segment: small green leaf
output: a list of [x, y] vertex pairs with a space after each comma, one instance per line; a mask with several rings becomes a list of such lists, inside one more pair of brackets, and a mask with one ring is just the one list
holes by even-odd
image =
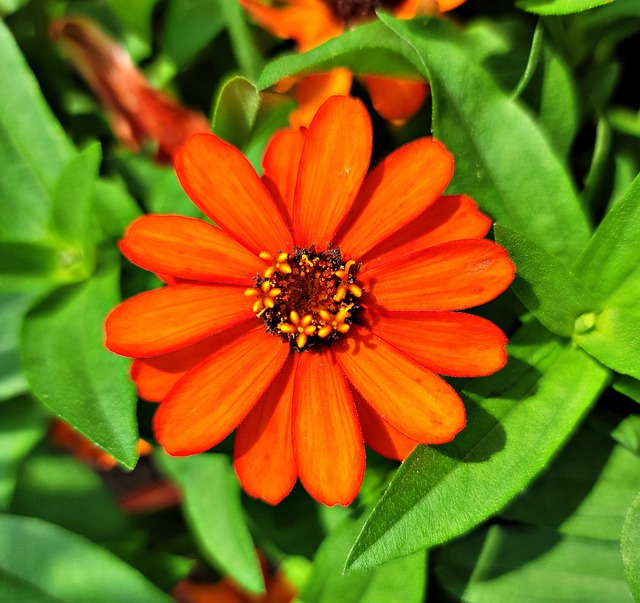
[[640, 379], [640, 307], [632, 311], [610, 304], [595, 317], [594, 328], [590, 329], [583, 333], [575, 333], [573, 337], [574, 341], [595, 358], [614, 371]]
[[474, 49], [465, 36], [450, 24], [440, 19], [401, 21], [381, 13], [380, 18], [414, 49], [412, 60], [429, 80], [433, 98], [433, 133], [444, 142], [455, 157], [456, 165], [453, 181], [448, 190], [470, 195], [499, 222], [524, 234], [548, 252], [566, 262], [574, 259], [587, 243], [589, 227], [569, 174], [554, 152], [545, 134], [518, 101], [509, 97], [476, 61]]
[[22, 464], [11, 508], [11, 513], [39, 518], [94, 540], [104, 540], [120, 536], [129, 527], [127, 518], [117, 506], [113, 497], [106, 489], [104, 483], [97, 473], [72, 457], [52, 454], [34, 454]]
[[0, 214], [2, 218], [0, 229], [0, 237], [5, 240], [33, 241], [46, 237], [48, 233], [51, 200], [50, 195], [63, 168], [73, 156], [74, 151], [65, 134], [46, 104], [35, 79], [4, 22], [0, 19], [0, 80], [3, 84], [3, 90], [0, 96], [0, 181]]
[[619, 444], [607, 433], [587, 423], [548, 469], [519, 497], [501, 514], [508, 519], [554, 528], [562, 533], [591, 538], [619, 541], [626, 512], [640, 489], [640, 457], [626, 447]]
[[638, 175], [627, 191], [624, 197], [608, 212], [574, 266], [574, 272], [587, 288], [591, 290], [600, 301], [606, 301], [640, 267], [640, 246], [637, 241], [640, 230], [640, 175]]
[[446, 590], [458, 600], [470, 603], [489, 603], [519, 601], [530, 603], [601, 603], [605, 602], [633, 603], [625, 580], [617, 543], [577, 537], [562, 537], [551, 529], [527, 526], [493, 526], [481, 530], [469, 537], [446, 547], [434, 555], [435, 572], [438, 580]]
[[223, 83], [217, 98], [213, 116], [213, 133], [240, 149], [244, 148], [255, 124], [261, 102], [260, 94], [256, 87], [246, 78], [239, 76], [232, 76]]
[[620, 544], [625, 574], [627, 578], [628, 584], [636, 603], [640, 602], [640, 495], [638, 495], [632, 504], [629, 509], [624, 523], [621, 542]]
[[570, 336], [574, 331], [576, 321], [580, 315], [594, 310], [596, 305], [590, 294], [570, 272], [564, 264], [521, 234], [501, 225], [496, 225], [494, 230], [497, 242], [508, 250], [510, 257], [516, 266], [517, 273], [512, 288], [529, 311], [533, 313], [540, 322], [553, 332], [562, 336]]
[[383, 601], [401, 601], [405, 603], [419, 603], [424, 600], [426, 585], [427, 561], [427, 551], [422, 551], [402, 559], [392, 561], [381, 567], [343, 575], [342, 570], [350, 547], [362, 526], [362, 521], [355, 521], [348, 519], [339, 524], [330, 534], [321, 546], [314, 560], [310, 575], [297, 600], [301, 603], [376, 603]]
[[56, 184], [53, 196], [52, 218], [54, 227], [62, 240], [71, 243], [77, 242], [88, 243], [90, 235], [90, 222], [92, 214], [94, 191], [102, 156], [100, 143], [95, 142], [73, 158], [65, 168]]
[[29, 383], [34, 393], [46, 406], [112, 455], [126, 467], [133, 468], [137, 460], [137, 432], [135, 412], [136, 395], [128, 374], [129, 361], [110, 352], [103, 346], [103, 323], [106, 315], [119, 301], [119, 264], [113, 256], [90, 280], [60, 289], [44, 299], [30, 311], [25, 320], [22, 345], [23, 366]]
[[47, 426], [46, 416], [41, 407], [27, 397], [21, 397], [0, 405], [0, 510], [6, 511], [13, 495], [19, 466], [23, 459], [44, 434]]
[[513, 337], [509, 348], [510, 358], [507, 367], [493, 376], [473, 381], [472, 387], [462, 393], [467, 405], [467, 426], [449, 445], [418, 447], [404, 462], [365, 525], [349, 556], [347, 569], [360, 569], [372, 567], [423, 548], [441, 544], [466, 532], [500, 510], [538, 474], [567, 439], [607, 385], [609, 373], [579, 349], [565, 346], [536, 323], [526, 325]]
[[255, 548], [247, 527], [241, 503], [239, 485], [230, 461], [225, 455], [207, 453], [189, 457], [172, 457], [159, 453], [155, 456], [160, 468], [182, 489], [184, 496], [184, 513], [192, 534], [198, 543], [202, 554], [210, 563], [224, 574], [232, 577], [240, 584], [252, 592], [264, 592], [264, 583]]
[[625, 395], [640, 404], [640, 380], [634, 379], [631, 377], [624, 375], [618, 375], [614, 381], [613, 388], [617, 391]]
[[0, 590], [3, 600], [10, 601], [49, 603], [113, 603], [120, 600], [129, 603], [171, 603], [171, 599], [149, 582], [139, 573], [106, 550], [77, 535], [38, 519], [6, 515], [0, 517]]
[[532, 13], [543, 15], [565, 15], [584, 11], [613, 2], [613, 0], [519, 0], [516, 4], [517, 7]]

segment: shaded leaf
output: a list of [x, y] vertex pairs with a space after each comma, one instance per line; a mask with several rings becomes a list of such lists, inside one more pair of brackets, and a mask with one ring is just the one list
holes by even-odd
[[245, 78], [240, 76], [233, 76], [223, 83], [217, 98], [213, 116], [213, 133], [240, 149], [244, 148], [254, 127], [261, 102], [260, 94], [255, 86]]
[[620, 375], [615, 380], [612, 387], [617, 391], [625, 395], [640, 404], [640, 381], [624, 375]]
[[205, 558], [225, 575], [230, 575], [240, 584], [252, 592], [264, 592], [264, 582], [255, 549], [244, 518], [238, 482], [229, 458], [219, 454], [204, 454], [188, 457], [172, 457], [158, 452], [155, 457], [160, 467], [183, 491], [185, 518]]
[[443, 543], [466, 532], [500, 510], [542, 470], [600, 395], [610, 379], [608, 372], [579, 349], [566, 346], [547, 332], [536, 322], [522, 328], [513, 338], [509, 347], [510, 357], [507, 367], [489, 378], [476, 380], [462, 393], [467, 406], [467, 428], [457, 435], [453, 442], [444, 446], [418, 447], [402, 465], [365, 525], [349, 556], [347, 569], [358, 569], [376, 566], [391, 559]]
[[231, 41], [234, 54], [243, 74], [255, 81], [258, 77], [261, 71], [264, 60], [258, 49], [251, 33], [243, 10], [238, 2], [230, 2], [227, 0], [218, 0], [218, 10], [221, 14], [225, 22]]
[[170, 603], [171, 599], [149, 582], [138, 572], [104, 549], [77, 535], [38, 519], [6, 515], [0, 517], [0, 594], [5, 601], [28, 601], [64, 603], [112, 603], [117, 600], [129, 603]]
[[559, 601], [572, 603], [633, 602], [625, 581], [617, 543], [576, 537], [562, 537], [551, 529], [522, 526], [493, 526], [445, 548], [434, 556], [435, 573], [445, 588], [461, 600], [471, 603], [493, 603], [503, 601], [525, 600], [529, 603], [555, 603]]
[[24, 370], [33, 392], [47, 407], [113, 456], [126, 467], [133, 468], [137, 459], [137, 432], [135, 412], [136, 394], [128, 374], [129, 360], [111, 353], [103, 346], [103, 323], [106, 313], [119, 302], [119, 268], [112, 256], [90, 280], [60, 289], [44, 299], [33, 308], [26, 317], [23, 331], [22, 352]]

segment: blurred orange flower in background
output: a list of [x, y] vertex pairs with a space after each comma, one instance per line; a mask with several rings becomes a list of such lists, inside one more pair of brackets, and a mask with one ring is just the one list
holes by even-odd
[[364, 442], [383, 455], [402, 460], [416, 444], [448, 443], [465, 425], [465, 411], [457, 392], [435, 373], [459, 377], [488, 375], [505, 364], [505, 334], [485, 318], [454, 311], [486, 303], [508, 287], [515, 271], [503, 247], [483, 239], [491, 223], [466, 196], [441, 196], [453, 173], [453, 159], [441, 143], [430, 138], [419, 139], [396, 150], [368, 174], [373, 132], [368, 114], [360, 100], [334, 96], [323, 104], [307, 130], [279, 132], [266, 150], [262, 181], [240, 151], [213, 135], [194, 135], [176, 155], [175, 168], [183, 187], [197, 206], [221, 228], [187, 217], [147, 215], [131, 224], [120, 248], [134, 264], [163, 276], [170, 285], [132, 297], [113, 310], [106, 322], [107, 346], [117, 354], [137, 358], [131, 371], [142, 398], [161, 402], [153, 420], [157, 439], [170, 455], [191, 455], [210, 449], [236, 428], [235, 469], [246, 492], [274, 504], [289, 493], [297, 478], [314, 498], [327, 505], [350, 503], [359, 491], [365, 468]]
[[75, 17], [57, 20], [51, 23], [49, 33], [53, 40], [61, 43], [76, 68], [100, 100], [110, 119], [113, 132], [127, 148], [137, 153], [145, 143], [152, 142], [158, 144], [156, 159], [160, 162], [169, 162], [178, 148], [195, 132], [208, 132], [212, 129], [205, 116], [182, 106], [162, 92], [151, 87], [144, 76], [133, 63], [126, 50], [109, 37], [98, 27], [87, 19]]
[[[265, 4], [264, 0], [238, 0], [254, 21], [277, 37], [295, 40], [298, 52], [305, 52], [339, 35], [351, 26], [373, 17], [377, 8], [391, 11], [399, 19], [410, 19], [420, 14], [438, 15], [462, 4], [466, 0], [282, 0], [278, 2]], [[335, 95], [349, 95], [354, 75], [346, 68], [337, 68], [328, 72], [297, 78], [290, 78], [280, 83], [277, 90], [285, 92], [295, 87], [293, 93], [299, 107], [290, 114], [290, 125], [294, 128], [308, 126], [319, 107], [329, 97]], [[428, 84], [420, 79], [406, 79], [370, 74], [359, 78], [366, 87], [375, 110], [385, 119], [396, 122], [401, 122], [413, 116], [420, 108], [428, 93]]]

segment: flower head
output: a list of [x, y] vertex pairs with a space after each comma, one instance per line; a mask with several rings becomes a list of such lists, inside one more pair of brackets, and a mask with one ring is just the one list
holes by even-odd
[[211, 448], [236, 428], [235, 467], [245, 491], [274, 504], [287, 495], [298, 477], [312, 496], [326, 504], [349, 504], [358, 492], [365, 469], [364, 440], [378, 453], [402, 460], [417, 443], [436, 444], [450, 441], [465, 425], [464, 406], [453, 388], [437, 375], [478, 376], [496, 371], [505, 363], [505, 335], [487, 319], [456, 311], [485, 303], [503, 291], [513, 279], [514, 268], [502, 247], [483, 239], [491, 223], [466, 196], [441, 196], [453, 173], [453, 159], [441, 143], [426, 137], [399, 148], [368, 174], [372, 140], [370, 119], [360, 100], [333, 96], [322, 106], [306, 131], [281, 131], [266, 149], [262, 181], [240, 151], [212, 135], [194, 135], [176, 156], [175, 167], [181, 183], [195, 204], [219, 226], [179, 216], [144, 216], [131, 225], [120, 248], [137, 265], [164, 276], [168, 286], [130, 298], [112, 311], [106, 322], [107, 346], [116, 353], [135, 358], [132, 373], [142, 397], [162, 402], [153, 420], [157, 439], [171, 455], [191, 455]]
[[[389, 10], [399, 19], [410, 19], [419, 14], [438, 14], [454, 9], [465, 0], [283, 0], [279, 2], [266, 3], [262, 0], [238, 0], [255, 22], [279, 38], [295, 40], [298, 51], [305, 52], [339, 35], [348, 28], [374, 17], [377, 9]], [[360, 78], [369, 93], [374, 108], [385, 119], [396, 122], [401, 122], [413, 116], [423, 104], [428, 92], [428, 85], [420, 79], [397, 78], [371, 74]], [[279, 84], [278, 90], [284, 92], [292, 88], [299, 107], [290, 114], [290, 125], [294, 127], [307, 126], [322, 103], [332, 95], [349, 95], [353, 77], [347, 68], [337, 68], [325, 73], [315, 74], [296, 80], [291, 78]]]

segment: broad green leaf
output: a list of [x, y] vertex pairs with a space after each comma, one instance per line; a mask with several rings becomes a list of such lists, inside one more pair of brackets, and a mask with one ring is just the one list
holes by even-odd
[[226, 24], [234, 54], [243, 74], [251, 79], [255, 81], [258, 77], [262, 69], [264, 60], [257, 46], [250, 30], [243, 10], [238, 2], [225, 0], [218, 0], [218, 10], [222, 16]]
[[[633, 414], [628, 416], [614, 427], [611, 432], [611, 436], [620, 444], [640, 457], [640, 414]], [[618, 415], [613, 415], [618, 419]]]
[[6, 402], [0, 405], [0, 511], [6, 511], [13, 495], [19, 466], [23, 459], [44, 434], [46, 430], [46, 416], [41, 407], [27, 397], [21, 397], [14, 400]]
[[7, 601], [32, 601], [42, 603], [113, 603], [120, 600], [129, 603], [170, 603], [171, 599], [149, 582], [139, 573], [109, 552], [82, 537], [39, 519], [5, 515], [0, 517], [0, 599]]
[[223, 83], [217, 98], [213, 116], [213, 133], [240, 149], [246, 145], [256, 121], [261, 102], [260, 94], [254, 85], [244, 77], [238, 76], [232, 76]]
[[135, 411], [136, 395], [128, 374], [129, 361], [108, 351], [103, 344], [103, 323], [106, 315], [119, 301], [119, 271], [116, 257], [105, 257], [99, 271], [89, 280], [75, 285], [63, 287], [44, 299], [32, 309], [26, 317], [23, 331], [22, 352], [24, 370], [33, 392], [45, 405], [113, 456], [126, 467], [134, 468], [137, 458], [137, 431]]
[[52, 211], [53, 225], [62, 241], [87, 243], [90, 235], [90, 223], [92, 214], [94, 191], [102, 156], [100, 143], [95, 142], [74, 157], [64, 169], [54, 189]]
[[158, 453], [155, 458], [160, 468], [183, 490], [185, 519], [205, 558], [225, 575], [230, 575], [240, 584], [252, 592], [264, 592], [264, 583], [255, 549], [244, 518], [238, 482], [229, 458], [220, 454], [204, 454], [188, 457], [172, 457]]
[[20, 363], [19, 344], [22, 320], [29, 307], [33, 303], [35, 295], [31, 293], [13, 293], [9, 294], [0, 294], [0, 332], [3, 336], [0, 340], [0, 401], [8, 399], [26, 392], [28, 388]]
[[574, 341], [595, 358], [616, 372], [640, 379], [640, 355], [637, 350], [640, 340], [640, 306], [631, 310], [611, 304], [605, 307], [603, 311], [593, 317], [593, 328], [582, 333], [576, 332], [573, 337]]
[[622, 538], [620, 543], [624, 569], [627, 579], [629, 587], [636, 603], [640, 602], [640, 495], [638, 495], [628, 511], [623, 528]]
[[128, 225], [141, 214], [141, 210], [132, 198], [123, 183], [118, 180], [109, 180], [100, 178], [96, 183], [94, 198], [94, 212], [97, 219], [96, 222], [100, 232], [95, 235], [95, 240], [112, 239], [120, 238]]
[[43, 99], [38, 84], [5, 24], [0, 19], [0, 80], [3, 84], [3, 91], [0, 95], [0, 176], [0, 238], [7, 240], [36, 240], [47, 237], [51, 202], [50, 195], [63, 168], [72, 157], [74, 152], [63, 131]]
[[640, 231], [640, 174], [630, 186], [625, 195], [605, 217], [590, 240], [574, 267], [574, 272], [583, 283], [602, 301], [608, 299], [640, 267], [640, 247], [638, 235]]
[[55, 524], [93, 540], [104, 540], [120, 536], [128, 527], [128, 519], [117, 506], [113, 497], [106, 489], [104, 483], [97, 473], [72, 457], [52, 454], [34, 454], [23, 463], [20, 470], [13, 500], [10, 509], [12, 514], [36, 517]]
[[501, 514], [508, 519], [554, 528], [565, 534], [619, 542], [625, 513], [640, 490], [640, 457], [629, 449], [615, 442], [611, 436], [588, 423], [581, 429], [547, 471], [543, 474]]
[[427, 559], [427, 551], [422, 551], [402, 559], [392, 561], [381, 567], [344, 575], [342, 571], [349, 549], [362, 525], [362, 521], [355, 521], [348, 519], [339, 524], [322, 544], [314, 560], [310, 575], [297, 600], [301, 603], [376, 603], [383, 601], [401, 601], [405, 603], [419, 603], [424, 600], [426, 587]]
[[489, 603], [519, 601], [530, 603], [601, 603], [606, 602], [629, 603], [633, 601], [626, 583], [617, 543], [577, 537], [562, 537], [551, 529], [526, 526], [494, 526], [480, 530], [469, 537], [450, 545], [433, 555], [436, 577], [443, 587], [458, 600], [468, 603]]
[[450, 24], [440, 19], [400, 21], [381, 14], [379, 18], [414, 48], [413, 60], [430, 82], [433, 99], [433, 133], [444, 142], [455, 157], [456, 169], [449, 191], [469, 194], [499, 222], [524, 234], [548, 252], [566, 262], [575, 258], [587, 242], [589, 227], [569, 174], [555, 154], [544, 133], [519, 102], [510, 98], [475, 60], [474, 50], [462, 34]]
[[449, 444], [441, 446], [419, 447], [406, 459], [365, 525], [349, 556], [346, 569], [368, 568], [424, 548], [441, 544], [466, 532], [500, 510], [538, 474], [565, 442], [608, 383], [610, 373], [578, 348], [568, 347], [534, 322], [525, 326], [513, 337], [509, 347], [510, 357], [507, 367], [492, 377], [475, 381], [463, 394], [467, 409], [467, 427]]
[[613, 387], [617, 391], [625, 395], [640, 404], [640, 381], [629, 376], [621, 375], [614, 380]]
[[516, 2], [516, 6], [529, 12], [541, 15], [563, 15], [581, 12], [590, 9], [613, 2], [613, 0], [520, 0]]
[[497, 224], [494, 229], [496, 241], [508, 250], [510, 257], [516, 266], [517, 273], [512, 288], [529, 311], [533, 313], [540, 322], [553, 332], [562, 336], [570, 336], [574, 331], [576, 321], [580, 315], [594, 310], [595, 302], [590, 294], [560, 260], [551, 255], [521, 234]]
[[221, 13], [218, 8], [220, 0], [170, 0], [168, 4], [162, 46], [162, 51], [174, 64], [176, 68], [181, 69], [222, 30], [224, 23]]

